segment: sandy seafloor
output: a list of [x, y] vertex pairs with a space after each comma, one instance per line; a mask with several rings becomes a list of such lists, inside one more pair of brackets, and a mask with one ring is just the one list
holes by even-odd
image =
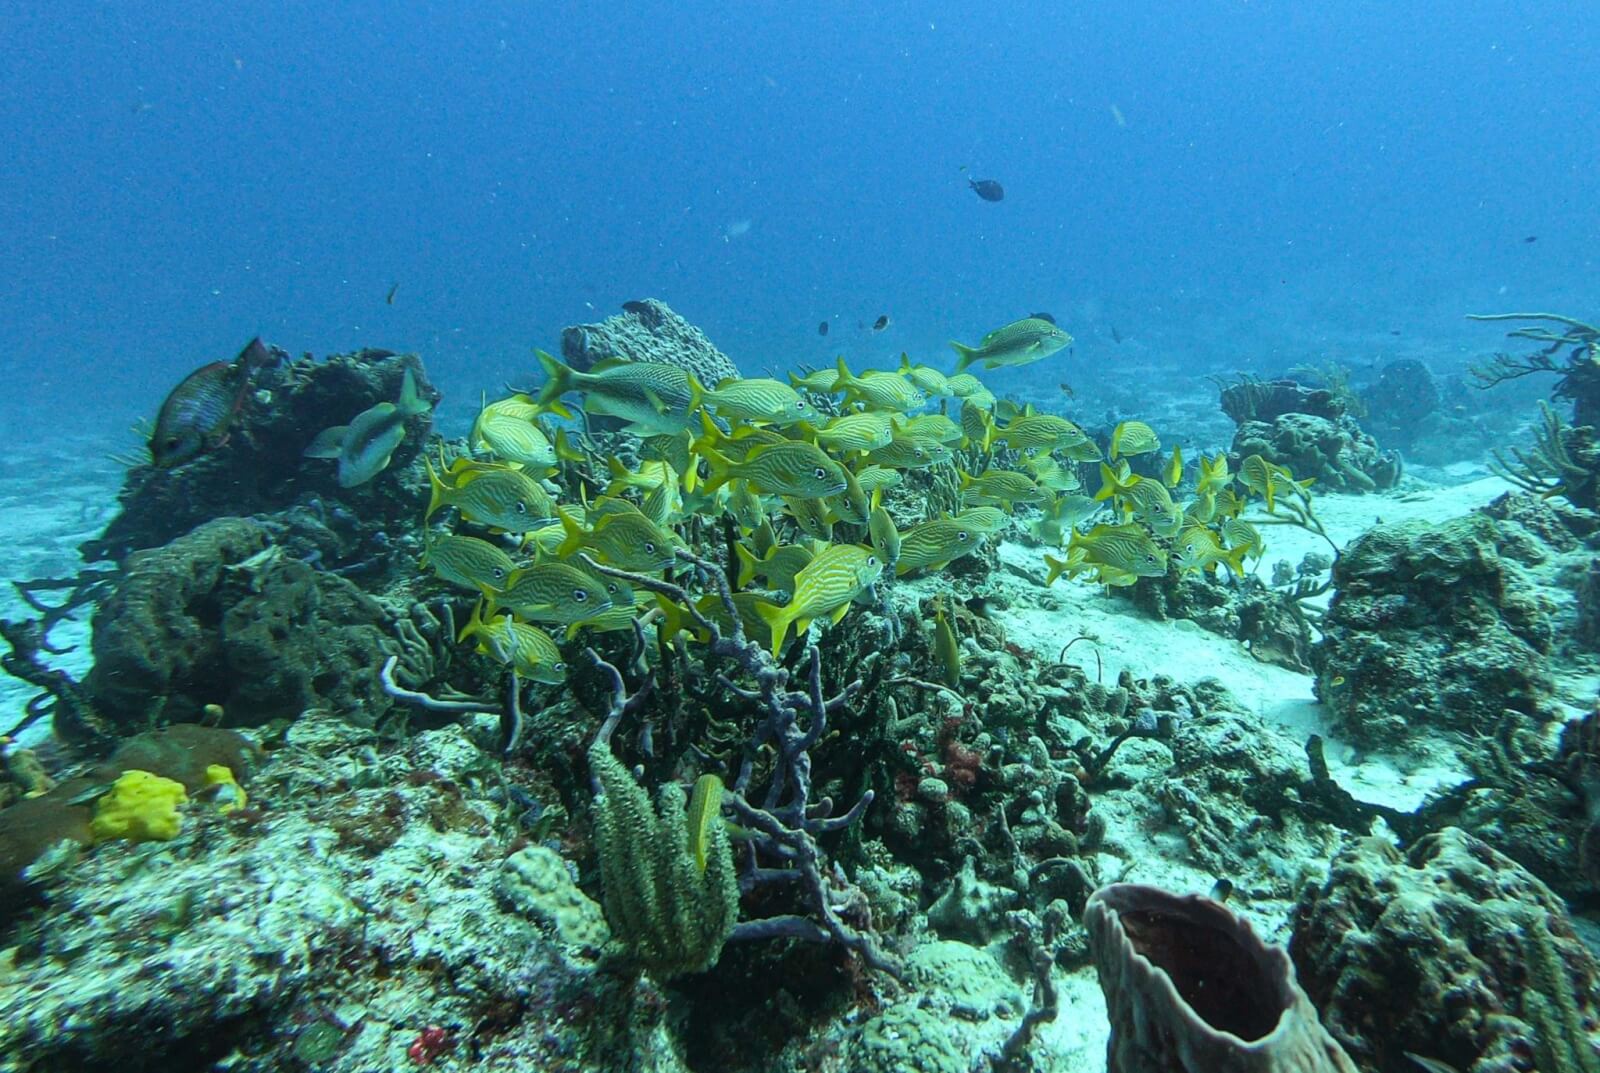
[[[1186, 684], [1206, 677], [1219, 678], [1243, 705], [1299, 742], [1314, 732], [1328, 740], [1327, 757], [1335, 780], [1359, 798], [1410, 811], [1431, 791], [1466, 778], [1443, 749], [1437, 761], [1362, 752], [1331, 731], [1313, 694], [1311, 676], [1257, 661], [1244, 646], [1183, 620], [1163, 622], [1142, 617], [1129, 603], [1086, 581], [1058, 581], [1044, 598], [1041, 550], [1008, 540], [999, 549], [1011, 606], [993, 612], [1012, 639], [1053, 659], [1066, 642], [1084, 635], [1098, 648], [1107, 682], [1125, 668], [1139, 678], [1161, 673]], [[99, 533], [113, 514], [122, 470], [110, 455], [129, 446], [127, 436], [88, 436], [20, 449], [0, 481], [5, 536], [0, 545], [0, 618], [31, 615], [10, 587], [14, 579], [70, 575], [80, 569], [76, 546]], [[1315, 497], [1316, 512], [1335, 541], [1342, 545], [1381, 521], [1446, 520], [1485, 505], [1511, 487], [1470, 461], [1444, 470], [1413, 471], [1399, 490], [1369, 495], [1320, 494]], [[1061, 1017], [1042, 1028], [1037, 1043], [1061, 1069], [1103, 1069], [1107, 1028], [1103, 998], [1092, 966], [1061, 977]], [[1131, 819], [1112, 817], [1111, 838], [1146, 850], [1135, 857], [1101, 855], [1102, 881], [1134, 880], [1182, 891], [1206, 891], [1216, 877], [1191, 864], [1181, 836], [1147, 830]], [[1197, 406], [1192, 395], [1169, 402], [1167, 422], [1152, 418], [1167, 442], [1216, 441], [1229, 425], [1211, 406]], [[1265, 574], [1278, 559], [1294, 565], [1307, 553], [1328, 551], [1320, 537], [1288, 526], [1266, 530], [1267, 552], [1256, 568]], [[58, 626], [51, 640], [72, 650], [52, 662], [78, 676], [90, 665], [87, 613]], [[1286, 940], [1290, 902], [1235, 903], [1265, 934]], [[0, 675], [0, 732], [15, 724], [34, 690], [24, 682]], [[1594, 694], [1595, 680], [1564, 682], [1570, 703]], [[1073, 656], [1094, 666], [1086, 645], [1078, 645]], [[44, 728], [34, 727], [23, 740], [37, 740]]]

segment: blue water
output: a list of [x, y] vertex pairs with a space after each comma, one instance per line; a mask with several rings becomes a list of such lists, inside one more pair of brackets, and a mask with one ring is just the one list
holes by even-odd
[[[119, 424], [153, 411], [169, 386], [199, 362], [231, 356], [253, 332], [298, 353], [374, 345], [417, 350], [458, 407], [505, 380], [531, 379], [530, 346], [556, 347], [559, 329], [645, 295], [664, 297], [750, 370], [833, 357], [948, 356], [943, 346], [1035, 310], [1050, 310], [1081, 339], [1072, 361], [1102, 375], [1133, 353], [1177, 373], [1325, 356], [1363, 362], [1402, 352], [1445, 362], [1494, 347], [1498, 334], [1460, 320], [1462, 311], [1538, 307], [1593, 314], [1600, 156], [1587, 80], [1600, 47], [1600, 9], [1581, 3], [1149, 2], [1093, 4], [851, 3], [778, 4], [243, 3], [192, 10], [168, 3], [5, 4], [0, 111], [7, 161], [0, 173], [0, 322], [6, 329], [4, 421], [43, 429], [95, 400], [86, 422]], [[986, 204], [965, 187], [969, 175], [1002, 180], [1006, 200]], [[884, 312], [893, 323], [878, 336], [859, 327]], [[1143, 349], [1117, 350], [1110, 328]]]

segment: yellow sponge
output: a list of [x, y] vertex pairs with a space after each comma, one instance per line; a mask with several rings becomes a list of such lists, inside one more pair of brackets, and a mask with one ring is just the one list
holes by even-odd
[[99, 842], [120, 838], [135, 842], [174, 839], [180, 831], [181, 819], [177, 807], [187, 801], [187, 795], [181, 783], [139, 769], [128, 769], [114, 782], [109, 792], [97, 802], [90, 828], [94, 841]]

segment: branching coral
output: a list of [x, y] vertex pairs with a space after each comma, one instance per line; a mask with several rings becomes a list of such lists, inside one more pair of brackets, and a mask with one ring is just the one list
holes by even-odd
[[[1541, 349], [1518, 357], [1499, 352], [1488, 365], [1474, 367], [1469, 371], [1483, 388], [1536, 373], [1553, 373], [1561, 377], [1552, 393], [1554, 397], [1571, 400], [1574, 405], [1574, 419], [1579, 426], [1600, 423], [1600, 328], [1564, 315], [1549, 313], [1507, 313], [1483, 315], [1469, 315], [1469, 319], [1483, 321], [1520, 321], [1531, 322], [1508, 333], [1508, 338], [1524, 339], [1544, 344]], [[1565, 363], [1558, 361], [1565, 351]]]
[[1535, 433], [1534, 445], [1528, 452], [1512, 446], [1509, 460], [1497, 450], [1493, 454], [1492, 468], [1496, 474], [1523, 490], [1545, 497], [1562, 496], [1577, 506], [1593, 509], [1600, 504], [1600, 447], [1595, 443], [1593, 426], [1566, 427], [1553, 407], [1540, 400], [1541, 422]]

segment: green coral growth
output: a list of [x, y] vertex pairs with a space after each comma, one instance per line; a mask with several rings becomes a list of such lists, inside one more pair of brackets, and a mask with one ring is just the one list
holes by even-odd
[[683, 789], [673, 782], [661, 787], [658, 811], [652, 811], [647, 795], [601, 738], [591, 747], [588, 761], [602, 791], [596, 801], [595, 831], [603, 888], [603, 908], [614, 937], [630, 957], [659, 980], [704, 971], [714, 965], [738, 915], [738, 889], [728, 835], [721, 823], [713, 823], [706, 839], [705, 866], [703, 872], [690, 850], [690, 834]]

